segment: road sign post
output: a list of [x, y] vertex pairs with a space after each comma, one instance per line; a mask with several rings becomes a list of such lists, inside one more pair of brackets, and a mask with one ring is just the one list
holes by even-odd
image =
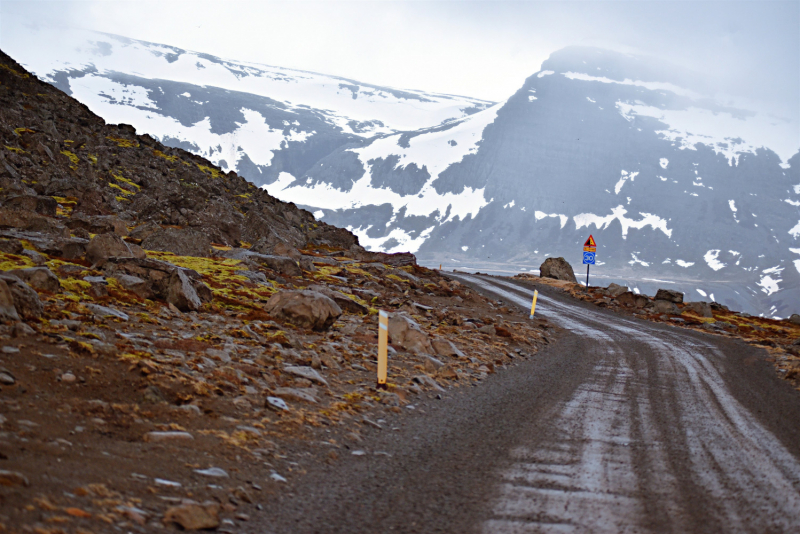
[[538, 290], [534, 290], [534, 291], [531, 310], [530, 315], [530, 319], [534, 318], [535, 309], [538, 296]]
[[589, 283], [590, 265], [595, 264], [596, 260], [596, 243], [591, 234], [584, 244], [583, 251], [583, 264], [587, 265], [586, 289], [588, 289]]

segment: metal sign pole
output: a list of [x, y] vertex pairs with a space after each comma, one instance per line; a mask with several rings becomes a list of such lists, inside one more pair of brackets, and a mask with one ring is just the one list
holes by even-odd
[[587, 274], [586, 287], [588, 290], [589, 284], [589, 276], [590, 264], [587, 264]]

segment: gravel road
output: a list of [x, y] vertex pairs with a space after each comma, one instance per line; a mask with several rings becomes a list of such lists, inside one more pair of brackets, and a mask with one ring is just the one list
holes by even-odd
[[[522, 365], [501, 371], [477, 387], [458, 390], [418, 401], [413, 411], [386, 420], [383, 430], [369, 431], [360, 455], [347, 454], [333, 465], [308, 465], [308, 473], [288, 492], [267, 505], [276, 521], [253, 532], [476, 532], [493, 533], [800, 532], [800, 395], [775, 377], [764, 353], [741, 342], [620, 316], [571, 299], [550, 288], [541, 288], [537, 312], [565, 329], [556, 342]], [[452, 277], [508, 303], [529, 308], [532, 288], [509, 279], [458, 274]]]

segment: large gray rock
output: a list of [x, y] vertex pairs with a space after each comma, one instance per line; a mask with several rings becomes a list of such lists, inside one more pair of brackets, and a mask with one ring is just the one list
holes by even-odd
[[139, 257], [143, 257], [143, 255], [122, 239], [118, 234], [111, 233], [97, 235], [91, 239], [86, 249], [86, 259], [92, 263], [96, 264], [111, 257], [130, 258]]
[[678, 304], [683, 303], [683, 293], [673, 290], [659, 289], [655, 295], [654, 300], [662, 300]]
[[709, 303], [701, 301], [699, 302], [689, 302], [685, 304], [685, 309], [701, 317], [709, 318], [713, 317], [712, 309]]
[[622, 286], [615, 283], [611, 283], [604, 291], [604, 293], [607, 297], [615, 298], [624, 293], [629, 291], [629, 288], [626, 286]]
[[140, 246], [146, 250], [162, 251], [174, 253], [179, 256], [209, 257], [211, 249], [211, 241], [205, 233], [189, 228], [184, 229], [168, 228], [163, 228], [145, 237]]
[[681, 311], [680, 310], [675, 303], [667, 300], [656, 300], [652, 302], [652, 308], [654, 312], [659, 314], [680, 315]]
[[32, 267], [34, 268], [18, 269], [7, 271], [7, 273], [18, 277], [23, 281], [35, 289], [47, 291], [53, 293], [61, 292], [61, 285], [57, 276], [47, 267]]
[[0, 320], [6, 321], [7, 320], [16, 321], [21, 320], [15, 308], [13, 295], [8, 285], [4, 280], [0, 280]]
[[621, 294], [614, 300], [619, 304], [625, 306], [631, 306], [637, 308], [641, 308], [650, 302], [648, 298], [642, 295], [636, 294], [630, 291]]
[[324, 330], [330, 327], [342, 313], [341, 309], [330, 297], [314, 291], [302, 290], [304, 291], [279, 291], [270, 298], [266, 305], [265, 310], [274, 317], [301, 327], [317, 330]]
[[4, 273], [0, 273], [0, 279], [6, 283], [12, 295], [14, 306], [19, 316], [24, 320], [29, 320], [36, 319], [42, 316], [43, 312], [43, 305], [36, 291], [16, 276]]
[[465, 356], [453, 343], [447, 340], [443, 339], [434, 339], [431, 344], [436, 354], [442, 356], [450, 356], [464, 358]]
[[572, 266], [562, 257], [557, 258], [548, 258], [540, 265], [540, 276], [549, 278], [577, 283], [577, 282]]
[[432, 354], [434, 351], [428, 336], [415, 321], [403, 313], [395, 313], [390, 315], [389, 320], [389, 336], [392, 342], [399, 345], [406, 350], [413, 353], [421, 353]]
[[798, 314], [792, 314], [789, 318], [788, 320], [790, 323], [800, 325], [800, 315]]
[[180, 269], [176, 269], [170, 276], [166, 300], [183, 312], [196, 311], [203, 305], [189, 277]]

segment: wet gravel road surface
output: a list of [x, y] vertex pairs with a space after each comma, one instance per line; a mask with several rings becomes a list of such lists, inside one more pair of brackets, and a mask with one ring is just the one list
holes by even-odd
[[[800, 532], [800, 397], [764, 360], [768, 355], [741, 342], [620, 316], [569, 298], [550, 288], [541, 288], [537, 312], [565, 329], [558, 340], [529, 361], [497, 373], [477, 387], [445, 392], [442, 399], [431, 397], [416, 403], [416, 409], [388, 419], [382, 429], [368, 432], [359, 457], [348, 453], [332, 465], [309, 465], [307, 474], [266, 506], [275, 519], [268, 525], [251, 525], [253, 532], [342, 533], [402, 532], [495, 533]], [[452, 277], [505, 302], [528, 308], [533, 289], [510, 279], [457, 274]]]

